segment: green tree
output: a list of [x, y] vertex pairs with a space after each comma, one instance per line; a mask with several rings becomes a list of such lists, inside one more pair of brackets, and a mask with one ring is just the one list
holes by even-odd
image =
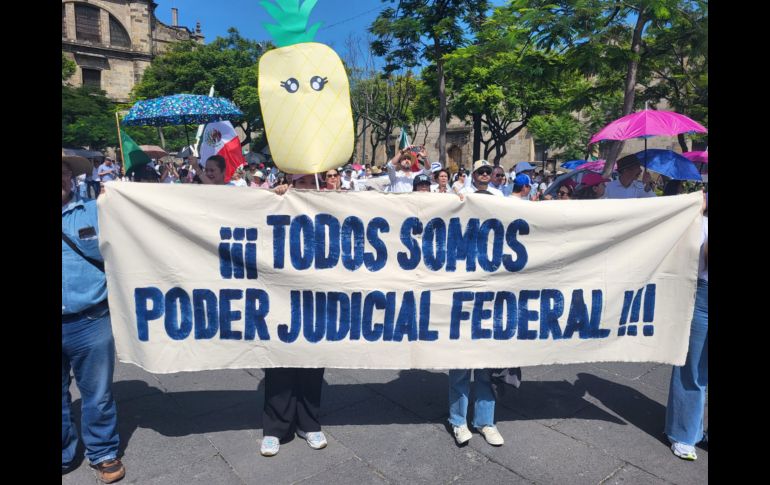
[[583, 159], [587, 142], [590, 135], [586, 125], [570, 114], [548, 114], [532, 116], [527, 129], [537, 141], [548, 147], [549, 152], [556, 150], [562, 160]]
[[64, 52], [62, 52], [62, 81], [65, 81], [71, 77], [76, 71], [76, 63], [65, 56]]
[[[683, 7], [690, 0], [632, 0], [625, 2], [614, 0], [513, 0], [512, 7], [521, 25], [529, 29], [531, 42], [539, 47], [564, 53], [574, 66], [590, 76], [606, 74], [610, 71], [625, 74], [619, 86], [605, 82], [605, 86], [622, 89], [623, 97], [621, 116], [629, 115], [636, 106], [636, 91], [639, 71], [645, 72], [651, 53], [646, 47], [652, 29], [669, 28], [683, 12]], [[610, 149], [604, 174], [609, 174], [616, 158], [622, 148], [622, 142], [614, 142]]]
[[[427, 139], [430, 126], [434, 123], [439, 114], [439, 108], [438, 97], [435, 92], [437, 84], [430, 79], [430, 78], [417, 79], [415, 84], [414, 97], [408, 108], [407, 119], [410, 119], [410, 127], [414, 137], [416, 137], [420, 127], [423, 129], [423, 139], [419, 141], [413, 138], [413, 143], [423, 145], [427, 144]], [[422, 76], [427, 76], [428, 74], [424, 68]]]
[[[387, 64], [384, 70], [391, 72], [399, 69], [416, 67], [421, 61], [434, 62], [436, 69], [438, 86], [439, 124], [439, 161], [444, 166], [446, 162], [446, 130], [448, 115], [444, 68], [444, 57], [447, 53], [464, 44], [466, 40], [465, 27], [473, 29], [479, 22], [488, 8], [488, 0], [400, 0], [396, 8], [388, 7], [382, 10], [369, 29], [377, 38], [371, 45], [377, 55], [385, 57]], [[395, 4], [395, 0], [381, 0], [385, 3]]]
[[[646, 83], [640, 98], [654, 102], [665, 100], [674, 111], [688, 116], [704, 125], [708, 125], [708, 8], [704, 2], [682, 4], [681, 14], [673, 18], [670, 27], [653, 26], [649, 31], [650, 39], [646, 46], [650, 57], [649, 69], [650, 73], [650, 82]], [[682, 151], [688, 151], [685, 136], [680, 134], [678, 140]]]
[[453, 114], [462, 117], [471, 116], [477, 113], [481, 115], [483, 155], [487, 159], [494, 150], [494, 163], [498, 164], [507, 152], [507, 142], [528, 126], [533, 116], [562, 111], [569, 106], [565, 97], [576, 81], [576, 73], [568, 68], [563, 57], [557, 53], [539, 49], [525, 42], [526, 37], [509, 7], [497, 8], [478, 30], [478, 42], [456, 50], [446, 56], [447, 75], [448, 85], [452, 93], [450, 106]]
[[252, 142], [252, 132], [265, 129], [262, 121], [257, 86], [258, 64], [260, 56], [271, 46], [266, 43], [261, 43], [243, 38], [235, 28], [229, 28], [227, 37], [218, 37], [209, 44], [201, 45], [191, 41], [177, 43], [166, 53], [155, 58], [144, 74], [142, 80], [134, 88], [132, 97], [137, 100], [184, 93], [207, 95], [211, 86], [215, 87], [215, 95], [232, 100], [244, 113], [244, 119], [241, 125], [247, 135], [242, 145]]
[[[408, 72], [402, 75], [375, 75], [371, 78], [359, 80], [353, 88], [351, 101], [358, 116], [367, 123], [369, 130], [370, 144], [372, 148], [371, 155], [371, 163], [374, 163], [376, 149], [381, 143], [386, 142], [395, 128], [411, 124], [411, 106], [416, 95], [418, 81]], [[394, 151], [390, 145], [386, 143], [386, 153], [389, 158], [394, 155]], [[365, 107], [365, 111], [361, 111], [361, 107]]]
[[86, 87], [73, 88], [62, 84], [62, 144], [66, 147], [76, 148], [87, 147], [94, 150], [98, 150], [117, 143], [117, 135], [114, 115], [115, 107], [114, 103], [106, 97], [104, 92]]

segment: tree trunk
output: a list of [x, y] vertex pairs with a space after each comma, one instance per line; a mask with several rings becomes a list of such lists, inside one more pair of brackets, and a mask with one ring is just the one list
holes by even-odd
[[493, 162], [495, 166], [499, 166], [500, 165], [500, 161], [507, 153], [507, 147], [505, 143], [501, 143], [503, 144], [497, 144], [496, 147], [496, 152], [494, 162]]
[[682, 153], [689, 151], [690, 151], [687, 145], [687, 143], [684, 134], [678, 134], [677, 136], [679, 144], [682, 150]]
[[165, 150], [166, 145], [165, 142], [164, 133], [163, 135], [162, 127], [159, 126], [158, 128], [157, 126], [159, 138], [160, 139], [161, 147], [162, 148]]
[[439, 106], [440, 110], [439, 117], [439, 136], [438, 140], [439, 156], [439, 161], [442, 166], [446, 166], [446, 144], [447, 122], [447, 104], [445, 84], [445, 80], [443, 62], [440, 57], [440, 52], [437, 52], [436, 60], [439, 85]]
[[[642, 31], [647, 21], [643, 7], [639, 12], [633, 35], [631, 49], [632, 55], [628, 65], [624, 89], [624, 100], [622, 113], [621, 117], [631, 114], [634, 104], [636, 79], [640, 55]], [[609, 177], [616, 160], [622, 149], [624, 141], [614, 141], [611, 146], [603, 172], [604, 177]]]
[[363, 129], [362, 127], [361, 138], [362, 155], [361, 159], [365, 164], [366, 158], [366, 124], [367, 120], [364, 118], [362, 121]]
[[473, 138], [473, 161], [480, 160], [481, 138], [481, 114], [477, 113], [472, 114], [473, 120], [473, 129], [474, 133]]

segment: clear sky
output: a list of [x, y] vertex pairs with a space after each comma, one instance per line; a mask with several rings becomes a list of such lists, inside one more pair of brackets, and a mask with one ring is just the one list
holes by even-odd
[[[158, 5], [155, 11], [157, 19], [171, 26], [171, 9], [175, 7], [178, 11], [179, 24], [193, 30], [197, 21], [201, 22], [201, 30], [207, 44], [219, 36], [225, 37], [230, 26], [237, 28], [243, 37], [256, 41], [271, 40], [270, 34], [262, 27], [262, 23], [275, 23], [257, 0], [155, 0]], [[331, 46], [344, 58], [346, 53], [345, 42], [351, 33], [365, 41], [368, 28], [382, 9], [390, 4], [378, 0], [318, 0], [310, 16], [310, 25], [320, 21], [322, 25], [315, 37], [316, 41]], [[502, 5], [506, 0], [492, 0], [493, 5]]]
[[[261, 24], [274, 22], [257, 0], [155, 0], [158, 5], [155, 11], [157, 19], [171, 26], [171, 8], [176, 7], [179, 12], [179, 24], [194, 30], [196, 22], [201, 22], [201, 30], [207, 44], [219, 36], [225, 37], [230, 26], [237, 28], [243, 37], [259, 41], [272, 39]], [[315, 41], [329, 45], [343, 55], [345, 41], [349, 34], [353, 33], [365, 39], [368, 27], [385, 5], [379, 0], [319, 0], [310, 16], [310, 25], [320, 21], [322, 25], [315, 37]]]

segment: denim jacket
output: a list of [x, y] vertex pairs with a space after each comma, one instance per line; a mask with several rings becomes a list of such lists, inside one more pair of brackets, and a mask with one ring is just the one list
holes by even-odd
[[[105, 274], [74, 251], [62, 240], [62, 314], [78, 313], [106, 299], [107, 291]], [[96, 201], [91, 200], [87, 201], [79, 200], [76, 195], [68, 204], [62, 207], [62, 230], [79, 249], [87, 256], [103, 262], [98, 246], [98, 238], [99, 230], [98, 225]]]

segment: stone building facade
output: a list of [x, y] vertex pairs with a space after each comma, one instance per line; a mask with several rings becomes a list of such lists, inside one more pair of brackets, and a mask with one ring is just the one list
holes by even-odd
[[[470, 169], [473, 163], [473, 129], [472, 124], [453, 117], [447, 123], [447, 155], [446, 166], [453, 172], [460, 168]], [[499, 163], [506, 168], [524, 160], [531, 161], [536, 159], [536, 149], [535, 142], [527, 130], [523, 129], [507, 143], [507, 153]], [[426, 127], [419, 126], [414, 136], [409, 139], [414, 145], [425, 145], [430, 160], [438, 160], [438, 147], [439, 121], [436, 119]], [[388, 159], [385, 145], [381, 144], [376, 150], [375, 161], [376, 165], [383, 165]], [[400, 134], [400, 129], [396, 129], [390, 138], [389, 143], [391, 147], [397, 146]], [[361, 142], [362, 136], [356, 142], [356, 153], [360, 159], [362, 153]], [[366, 148], [367, 153], [366, 164], [371, 162], [371, 145]], [[494, 156], [494, 151], [488, 156], [491, 161]], [[483, 158], [483, 144], [480, 151]]]
[[[549, 159], [544, 168], [554, 171], [558, 168], [558, 162], [551, 157], [557, 152], [547, 152], [525, 128], [507, 142], [507, 153], [499, 162], [507, 171], [520, 161], [527, 161], [541, 168], [544, 160]], [[473, 127], [470, 122], [466, 123], [456, 118], [450, 118], [447, 128], [447, 155], [446, 166], [453, 172], [460, 168], [471, 169], [473, 162]], [[414, 137], [409, 137], [412, 143], [418, 145], [424, 144], [432, 161], [438, 161], [438, 144], [439, 122], [437, 118], [425, 129], [424, 125], [419, 127]], [[647, 139], [647, 148], [666, 149], [681, 153], [681, 148], [676, 137], [655, 136]], [[625, 142], [618, 159], [626, 155], [644, 150], [645, 144], [644, 139], [630, 139]], [[375, 164], [381, 166], [386, 163], [388, 159], [385, 145], [379, 144], [375, 156]], [[395, 129], [388, 142], [392, 148], [397, 146], [400, 135], [400, 129]], [[601, 158], [605, 158], [608, 144], [601, 143], [599, 149], [595, 148], [593, 154]], [[362, 154], [361, 141], [363, 137], [359, 136], [356, 142], [356, 158], [359, 162]], [[365, 163], [371, 163], [371, 144], [366, 147], [367, 154]], [[704, 150], [705, 146], [687, 141], [692, 144], [691, 150]], [[662, 102], [656, 109], [665, 110], [671, 109]], [[490, 161], [494, 160], [494, 150], [488, 157]], [[483, 145], [481, 146], [481, 156], [483, 159]]]
[[90, 85], [104, 90], [109, 98], [117, 102], [128, 102], [130, 93], [154, 57], [166, 51], [175, 41], [192, 40], [202, 44], [204, 38], [200, 31], [199, 22], [194, 31], [176, 24], [176, 9], [172, 9], [173, 25], [166, 25], [155, 17], [156, 2], [149, 0], [62, 0], [62, 51], [79, 66], [67, 83], [75, 86]]

